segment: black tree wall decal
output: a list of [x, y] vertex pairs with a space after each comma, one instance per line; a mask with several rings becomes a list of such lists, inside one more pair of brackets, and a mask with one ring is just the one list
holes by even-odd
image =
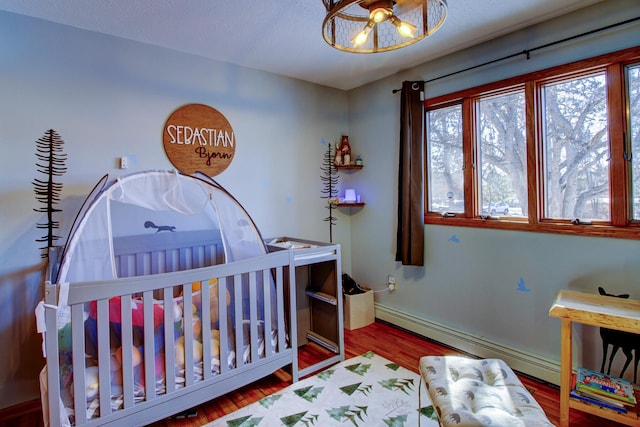
[[328, 143], [328, 147], [323, 160], [323, 165], [321, 169], [323, 172], [321, 179], [324, 185], [321, 191], [321, 198], [329, 199], [326, 208], [329, 209], [329, 216], [323, 220], [329, 222], [330, 242], [332, 242], [332, 228], [337, 220], [337, 218], [333, 216], [333, 211], [336, 207], [337, 199], [336, 200], [338, 179], [337, 170], [334, 164], [333, 159], [331, 143]]
[[36, 223], [37, 229], [46, 229], [48, 233], [41, 238], [35, 240], [38, 242], [45, 242], [46, 246], [40, 247], [43, 251], [41, 258], [48, 258], [48, 248], [52, 247], [54, 242], [61, 237], [56, 235], [52, 231], [59, 228], [59, 222], [53, 220], [53, 213], [62, 211], [54, 207], [60, 202], [60, 195], [63, 185], [54, 181], [54, 176], [60, 176], [64, 174], [67, 169], [65, 165], [66, 155], [62, 153], [64, 142], [55, 130], [49, 129], [41, 138], [36, 141], [36, 145], [37, 171], [47, 176], [47, 180], [41, 180], [36, 178], [33, 182], [36, 200], [44, 205], [43, 207], [34, 209], [35, 212], [47, 213], [47, 223]]

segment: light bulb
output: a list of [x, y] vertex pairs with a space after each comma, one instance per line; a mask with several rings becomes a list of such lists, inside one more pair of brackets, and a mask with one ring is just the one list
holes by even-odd
[[402, 22], [402, 23], [398, 29], [399, 33], [404, 37], [411, 38], [413, 38], [417, 29], [414, 25], [411, 24], [406, 22]]
[[360, 31], [352, 41], [354, 47], [358, 47], [364, 44], [366, 41], [368, 37], [368, 33], [363, 30], [364, 31]]
[[375, 23], [379, 23], [389, 19], [393, 12], [389, 8], [383, 7], [376, 7], [370, 11], [369, 18], [375, 22]]
[[393, 24], [397, 29], [399, 34], [404, 37], [409, 38], [413, 38], [417, 29], [415, 26], [407, 22], [402, 21], [394, 15], [389, 18]]
[[368, 35], [372, 28], [373, 28], [374, 22], [373, 20], [369, 20], [365, 26], [351, 41], [354, 47], [358, 47], [361, 46], [367, 41]]

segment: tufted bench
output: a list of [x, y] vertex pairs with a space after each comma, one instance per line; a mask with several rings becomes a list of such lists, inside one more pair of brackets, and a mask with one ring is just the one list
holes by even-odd
[[441, 426], [455, 426], [459, 427], [474, 426], [522, 426], [531, 427], [538, 426], [553, 427], [540, 406], [505, 362], [499, 359], [473, 359], [455, 356], [425, 356], [420, 359], [419, 365], [420, 373], [429, 393]]

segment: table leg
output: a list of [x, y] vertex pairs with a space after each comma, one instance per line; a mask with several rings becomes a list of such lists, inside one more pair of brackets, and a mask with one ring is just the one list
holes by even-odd
[[572, 321], [565, 319], [561, 319], [561, 335], [560, 386], [560, 427], [569, 427], [569, 396], [571, 385], [572, 363]]

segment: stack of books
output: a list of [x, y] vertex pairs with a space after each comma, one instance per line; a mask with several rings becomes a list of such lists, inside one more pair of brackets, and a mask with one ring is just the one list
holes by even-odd
[[596, 405], [613, 410], [620, 413], [636, 413], [636, 408], [637, 404], [632, 383], [628, 380], [608, 375], [585, 368], [579, 368], [575, 377], [575, 384], [570, 393], [571, 397], [575, 398], [584, 402]]

